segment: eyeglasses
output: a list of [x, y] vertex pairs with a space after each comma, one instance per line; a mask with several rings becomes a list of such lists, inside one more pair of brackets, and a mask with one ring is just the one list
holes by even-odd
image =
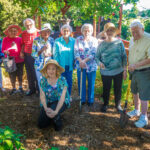
[[102, 37], [99, 39], [105, 40], [106, 38], [107, 37]]
[[115, 29], [111, 28], [106, 31], [107, 32], [115, 32]]

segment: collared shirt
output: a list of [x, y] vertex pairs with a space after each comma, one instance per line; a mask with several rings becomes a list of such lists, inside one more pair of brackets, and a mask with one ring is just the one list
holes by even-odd
[[39, 37], [38, 31], [37, 31], [34, 33], [28, 33], [27, 31], [23, 31], [22, 36], [22, 45], [23, 43], [25, 47], [24, 48], [24, 52], [27, 53], [32, 53], [32, 47], [33, 41], [38, 35]]
[[[56, 85], [52, 86], [50, 85], [45, 77], [42, 77], [41, 81], [40, 82], [40, 86], [43, 91], [45, 94], [46, 99], [46, 103], [50, 102], [51, 103], [55, 101], [59, 101], [61, 97], [64, 87], [68, 87], [68, 85], [66, 79], [64, 77], [60, 76], [57, 81]], [[70, 97], [67, 89], [67, 92], [65, 96], [65, 102], [68, 107], [70, 106]]]
[[40, 71], [42, 69], [44, 64], [47, 60], [51, 59], [51, 57], [45, 57], [45, 54], [44, 56], [45, 51], [43, 52], [38, 56], [38, 52], [46, 45], [48, 45], [48, 50], [47, 48], [46, 53], [50, 53], [52, 54], [53, 47], [54, 41], [54, 39], [50, 37], [49, 37], [47, 41], [45, 41], [41, 36], [36, 38], [35, 38], [33, 42], [32, 48], [32, 52], [31, 56], [35, 59], [34, 66], [37, 71]]
[[91, 59], [87, 62], [86, 63], [86, 71], [89, 72], [96, 71], [97, 69], [97, 64], [95, 58], [97, 48], [98, 44], [98, 43], [97, 39], [91, 36], [90, 39], [90, 41], [86, 42], [88, 41], [85, 41], [83, 36], [81, 36], [77, 38], [75, 44], [75, 48], [74, 52], [76, 64], [76, 68], [80, 70], [79, 61], [76, 59], [80, 57], [82, 60], [86, 58], [87, 58]]
[[102, 75], [104, 75], [111, 76], [116, 75], [122, 72], [123, 72], [124, 68], [127, 64], [127, 58], [125, 49], [122, 41], [118, 39], [115, 40], [111, 42], [109, 42], [103, 41], [98, 47], [96, 55], [97, 61], [104, 64], [105, 68], [104, 69], [100, 68], [100, 71]]
[[[135, 64], [146, 59], [149, 59], [150, 57], [150, 34], [149, 34], [145, 32], [144, 33], [141, 39], [133, 41], [135, 40], [131, 39], [129, 47], [129, 64]], [[144, 66], [137, 68], [140, 69], [150, 67], [150, 64]]]
[[59, 37], [61, 38], [57, 38], [55, 41], [54, 46], [54, 58], [60, 65], [61, 66], [65, 69], [66, 64], [68, 67], [69, 65], [69, 71], [72, 71], [73, 70], [74, 56], [74, 49], [75, 39], [71, 37], [69, 37], [69, 41], [67, 44], [63, 37]]

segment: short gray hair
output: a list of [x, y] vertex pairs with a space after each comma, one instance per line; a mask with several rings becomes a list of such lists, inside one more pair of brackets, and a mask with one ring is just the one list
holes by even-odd
[[63, 30], [67, 28], [70, 30], [70, 34], [72, 31], [72, 27], [70, 25], [66, 24], [62, 26], [60, 30], [60, 31], [62, 35]]
[[82, 25], [81, 30], [82, 35], [83, 33], [83, 31], [85, 27], [88, 27], [90, 29], [91, 33], [92, 36], [93, 32], [93, 25], [88, 23], [84, 23], [86, 24]]
[[23, 21], [24, 27], [27, 20], [30, 21], [35, 27], [35, 21], [34, 20], [30, 18], [27, 18]]
[[136, 19], [132, 21], [130, 25], [130, 28], [136, 27], [143, 28], [144, 28], [144, 27], [140, 20]]

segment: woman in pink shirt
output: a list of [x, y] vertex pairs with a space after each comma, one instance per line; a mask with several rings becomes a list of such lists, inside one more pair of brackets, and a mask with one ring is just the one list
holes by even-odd
[[24, 59], [20, 58], [21, 44], [21, 39], [22, 38], [18, 37], [21, 33], [22, 32], [20, 27], [17, 25], [10, 25], [4, 32], [4, 34], [7, 36], [3, 39], [2, 46], [2, 51], [5, 55], [6, 58], [8, 54], [10, 57], [14, 57], [15, 59], [17, 70], [13, 72], [9, 73], [10, 80], [13, 88], [10, 94], [12, 95], [12, 94], [16, 93], [16, 77], [18, 78], [19, 84], [19, 92], [23, 93], [22, 84], [23, 68], [24, 63]]

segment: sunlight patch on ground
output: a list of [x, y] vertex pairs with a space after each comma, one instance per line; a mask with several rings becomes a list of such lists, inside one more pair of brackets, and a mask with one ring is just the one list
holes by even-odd
[[133, 137], [125, 136], [120, 136], [116, 137], [116, 140], [122, 142], [120, 141], [128, 143], [132, 143], [132, 144], [137, 142], [137, 140], [134, 136], [134, 139]]
[[55, 136], [54, 139], [54, 141], [51, 141], [51, 145], [52, 144], [63, 146], [72, 145], [71, 142], [72, 141], [75, 141], [73, 142], [74, 144], [74, 145], [78, 147], [82, 145], [84, 145], [86, 144], [80, 141], [82, 140], [78, 137], [63, 137]]

